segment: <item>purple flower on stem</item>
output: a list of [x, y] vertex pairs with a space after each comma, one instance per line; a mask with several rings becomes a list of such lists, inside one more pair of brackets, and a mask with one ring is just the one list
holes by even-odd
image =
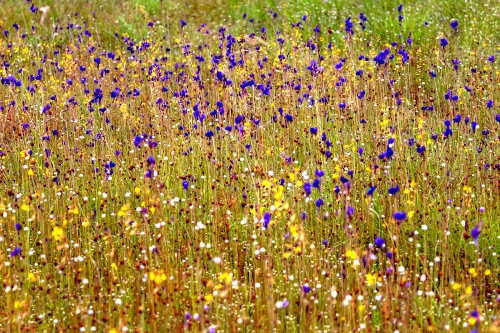
[[268, 229], [269, 224], [271, 220], [271, 216], [269, 212], [265, 212], [263, 217], [264, 225], [264, 229]]
[[309, 293], [311, 290], [310, 286], [308, 284], [304, 284], [302, 288], [302, 289], [304, 293], [305, 294]]
[[393, 214], [393, 218], [398, 222], [398, 224], [402, 223], [407, 217], [407, 213], [403, 211], [399, 211], [401, 212], [396, 212]]
[[384, 248], [386, 243], [384, 239], [380, 237], [376, 237], [374, 241], [375, 245], [379, 248]]
[[355, 211], [353, 207], [352, 206], [348, 206], [346, 210], [346, 213], [349, 218], [352, 218], [354, 215]]
[[10, 253], [10, 257], [15, 257], [21, 254], [21, 248], [17, 247]]

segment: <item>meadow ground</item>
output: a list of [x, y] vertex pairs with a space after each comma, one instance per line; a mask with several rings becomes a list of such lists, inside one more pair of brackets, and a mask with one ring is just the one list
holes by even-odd
[[63, 1], [3, 0], [0, 6], [0, 298], [0, 331], [5, 332], [425, 332], [500, 332], [500, 298], [498, 244], [500, 236], [500, 178], [499, 1], [342, 1], [338, 0], [244, 1], [79, 0]]

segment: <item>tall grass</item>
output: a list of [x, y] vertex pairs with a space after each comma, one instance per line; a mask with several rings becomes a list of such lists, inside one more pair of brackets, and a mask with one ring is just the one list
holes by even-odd
[[[398, 12], [399, 2], [247, 1], [74, 1], [37, 3], [9, 0], [0, 9], [2, 68], [0, 98], [0, 225], [1, 331], [213, 332], [450, 331], [499, 331], [498, 259], [500, 178], [500, 126], [497, 53], [498, 43], [496, 2], [437, 1], [405, 2]], [[40, 24], [41, 12], [34, 7], [51, 6], [44, 25]], [[359, 13], [367, 17], [362, 30]]]

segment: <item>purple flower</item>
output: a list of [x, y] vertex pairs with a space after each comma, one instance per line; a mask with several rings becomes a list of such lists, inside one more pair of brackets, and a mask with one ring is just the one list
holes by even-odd
[[308, 284], [304, 284], [302, 288], [302, 289], [304, 293], [305, 294], [309, 293], [311, 290], [310, 286]]
[[400, 191], [400, 187], [397, 185], [388, 189], [388, 193], [394, 196], [395, 195]]
[[368, 197], [369, 196], [372, 196], [374, 193], [377, 187], [378, 186], [370, 186], [367, 192]]
[[21, 254], [21, 248], [17, 247], [10, 253], [10, 257], [15, 257]]
[[15, 228], [17, 231], [21, 231], [22, 229], [22, 225], [20, 223], [16, 223]]
[[315, 204], [319, 209], [323, 204], [324, 203], [322, 199], [318, 199]]
[[346, 213], [349, 218], [352, 218], [355, 212], [354, 208], [352, 206], [348, 206], [346, 210]]
[[189, 186], [189, 182], [187, 180], [183, 180], [182, 183], [183, 188], [186, 190], [187, 190]]
[[401, 212], [396, 212], [393, 214], [393, 218], [400, 223], [404, 221], [407, 217], [407, 213], [403, 211], [399, 211]]
[[446, 38], [442, 38], [440, 41], [440, 44], [443, 48], [446, 47], [449, 43]]
[[473, 228], [471, 232], [471, 237], [477, 242], [479, 237], [481, 233], [481, 230], [479, 226], [477, 226]]
[[459, 30], [458, 29], [459, 22], [458, 21], [458, 20], [454, 19], [456, 20], [452, 20], [450, 24], [450, 27], [455, 31]]
[[345, 30], [348, 34], [352, 34], [354, 33], [353, 26], [354, 28], [354, 24], [351, 20], [351, 16], [350, 18], [349, 16], [347, 20], [345, 20]]
[[264, 228], [267, 229], [271, 220], [271, 216], [269, 212], [265, 212], [263, 218], [264, 224]]
[[307, 197], [311, 194], [311, 184], [309, 183], [305, 183], [303, 187], [304, 187], [304, 190], [306, 194], [306, 198]]
[[478, 123], [474, 121], [472, 122], [471, 123], [471, 127], [473, 132], [475, 133], [477, 126], [478, 128]]
[[375, 245], [379, 248], [380, 248], [384, 247], [386, 243], [384, 239], [380, 237], [376, 237], [374, 241]]
[[486, 106], [488, 107], [486, 108], [492, 108], [494, 103], [494, 101], [492, 100], [490, 100], [488, 101]]

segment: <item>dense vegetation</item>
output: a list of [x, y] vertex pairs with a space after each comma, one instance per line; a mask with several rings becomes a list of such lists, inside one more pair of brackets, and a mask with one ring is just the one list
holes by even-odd
[[194, 332], [371, 332], [499, 332], [500, 302], [498, 243], [500, 236], [500, 119], [498, 2], [438, 1], [238, 1], [36, 1], [6, 0], [0, 8], [0, 225], [1, 331]]

